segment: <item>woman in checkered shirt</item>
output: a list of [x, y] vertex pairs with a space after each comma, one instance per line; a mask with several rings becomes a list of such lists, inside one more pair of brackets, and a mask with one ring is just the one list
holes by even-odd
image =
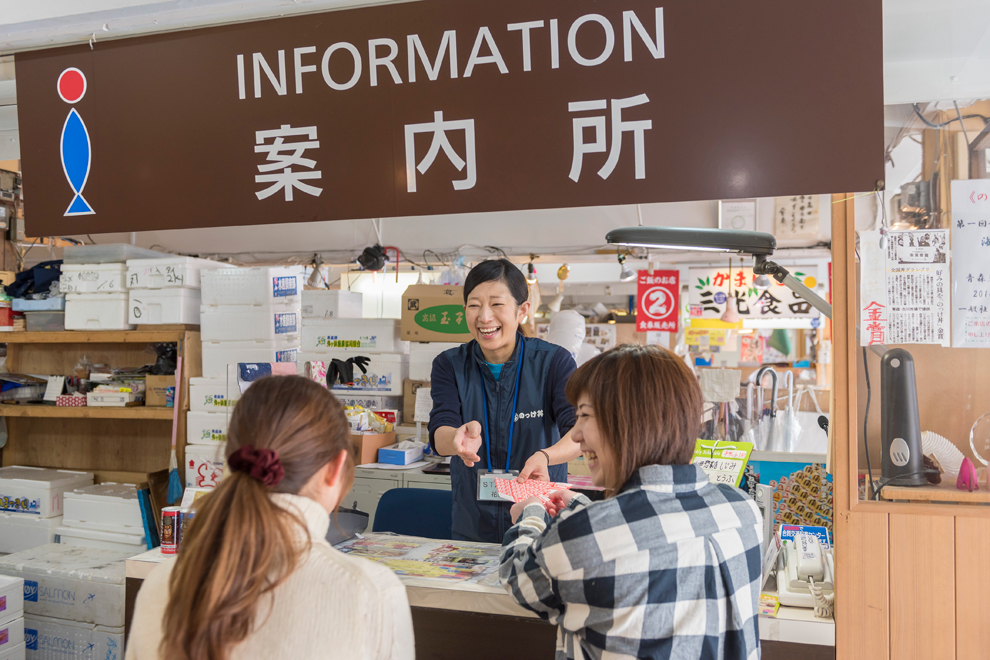
[[602, 354], [575, 371], [567, 385], [567, 398], [576, 406], [575, 438], [588, 461], [593, 482], [607, 490], [607, 499], [595, 503], [570, 491], [555, 492], [546, 508], [534, 497], [516, 504], [511, 513], [514, 524], [503, 540], [500, 573], [506, 589], [520, 604], [558, 625], [557, 660], [650, 658], [758, 660], [760, 654], [757, 613], [761, 574], [762, 515], [747, 493], [727, 485], [712, 485], [703, 471], [689, 462], [701, 427], [702, 395], [695, 376], [674, 353], [654, 346], [624, 345]]

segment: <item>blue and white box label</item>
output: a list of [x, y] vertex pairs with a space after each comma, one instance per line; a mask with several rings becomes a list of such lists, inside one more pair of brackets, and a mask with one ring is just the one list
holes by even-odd
[[298, 277], [294, 276], [282, 276], [273, 278], [273, 297], [285, 297], [298, 295]]

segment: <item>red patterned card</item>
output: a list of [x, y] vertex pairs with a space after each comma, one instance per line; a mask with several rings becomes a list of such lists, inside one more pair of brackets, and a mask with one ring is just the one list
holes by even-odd
[[515, 502], [519, 502], [531, 497], [538, 497], [544, 505], [549, 503], [549, 494], [556, 491], [570, 488], [570, 484], [564, 483], [541, 481], [531, 479], [521, 483], [514, 479], [495, 479], [494, 483], [499, 494]]

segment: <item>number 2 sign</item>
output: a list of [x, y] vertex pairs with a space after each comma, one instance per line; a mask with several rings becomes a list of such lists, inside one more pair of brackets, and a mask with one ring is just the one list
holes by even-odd
[[679, 303], [679, 273], [675, 270], [652, 271], [644, 270], [638, 272], [637, 317], [637, 332], [657, 331], [678, 332]]

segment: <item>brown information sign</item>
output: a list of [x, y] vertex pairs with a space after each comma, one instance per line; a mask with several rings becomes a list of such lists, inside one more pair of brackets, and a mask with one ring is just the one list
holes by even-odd
[[881, 1], [705, 0], [424, 0], [386, 5], [25, 53], [17, 56], [19, 125], [29, 233], [51, 235], [802, 194], [871, 190], [883, 175]]

